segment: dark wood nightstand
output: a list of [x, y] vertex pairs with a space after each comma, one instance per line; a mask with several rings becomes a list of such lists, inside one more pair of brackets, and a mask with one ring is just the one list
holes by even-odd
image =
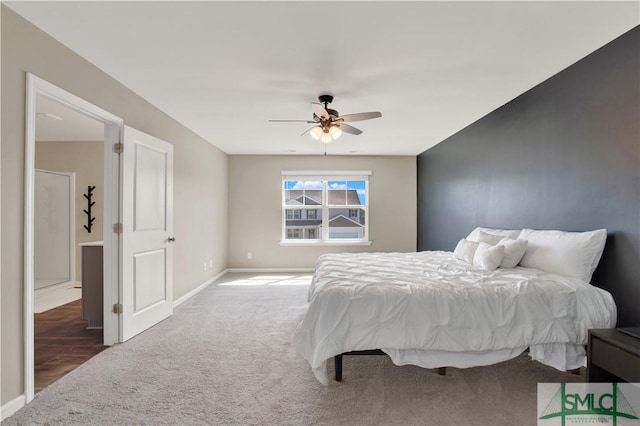
[[628, 335], [620, 332], [615, 329], [594, 329], [589, 330], [587, 354], [587, 382], [625, 382], [636, 383], [640, 382], [640, 339]]

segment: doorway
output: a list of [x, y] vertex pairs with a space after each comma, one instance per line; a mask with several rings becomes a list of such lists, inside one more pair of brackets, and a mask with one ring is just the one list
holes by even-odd
[[[104, 124], [38, 93], [36, 100], [34, 207], [34, 392], [38, 392], [68, 373], [103, 350], [103, 269], [102, 252], [104, 205]], [[98, 253], [100, 258], [91, 263], [86, 263], [87, 251]]]
[[[25, 158], [25, 226], [24, 263], [25, 361], [24, 382], [26, 402], [31, 402], [35, 392], [35, 321], [34, 302], [37, 265], [35, 261], [36, 248], [35, 223], [36, 159], [40, 168], [70, 172], [70, 160], [83, 161], [59, 146], [47, 145], [50, 141], [43, 140], [42, 135], [38, 135], [38, 113], [43, 114], [45, 119], [57, 121], [60, 115], [68, 113], [82, 116], [85, 120], [89, 120], [100, 129], [100, 136], [95, 147], [101, 154], [102, 183], [86, 185], [100, 187], [103, 195], [102, 207], [91, 212], [94, 217], [100, 216], [100, 223], [95, 219], [92, 224], [86, 216], [83, 223], [76, 219], [76, 228], [91, 225], [92, 234], [76, 232], [77, 236], [89, 235], [89, 242], [101, 237], [104, 247], [101, 262], [103, 287], [101, 291], [103, 314], [103, 334], [98, 339], [98, 346], [111, 345], [119, 341], [119, 317], [106, 308], [119, 302], [119, 235], [112, 232], [112, 224], [119, 221], [119, 197], [120, 161], [113, 149], [114, 144], [119, 143], [124, 122], [119, 118], [31, 74], [27, 74]], [[44, 328], [40, 328], [38, 334], [53, 334], [47, 328], [63, 322], [65, 316], [82, 320], [76, 314], [81, 303], [77, 301], [62, 306], [57, 314], [43, 322]], [[80, 267], [80, 249], [77, 238], [73, 238], [72, 262]], [[63, 108], [65, 112], [38, 111], [38, 101]], [[75, 201], [87, 193], [88, 188], [82, 188], [78, 181]], [[37, 139], [48, 152], [42, 156], [36, 156]], [[76, 274], [76, 268], [69, 271], [69, 279]], [[48, 164], [43, 165], [40, 161], [43, 157]], [[83, 210], [89, 209], [89, 204], [84, 204]], [[76, 177], [80, 176], [76, 169]]]
[[[34, 398], [34, 194], [37, 96], [43, 96], [102, 123], [104, 132], [103, 148], [104, 158], [103, 203], [102, 254], [92, 258], [103, 268], [102, 273], [95, 273], [92, 281], [100, 280], [102, 300], [102, 315], [89, 315], [90, 323], [94, 319], [103, 320], [103, 345], [110, 345], [127, 340], [171, 315], [173, 311], [173, 242], [177, 241], [173, 234], [173, 145], [140, 131], [124, 125], [123, 120], [68, 92], [31, 74], [27, 74], [25, 148], [24, 213], [24, 378], [25, 400], [27, 404]], [[82, 288], [86, 289], [88, 281], [85, 276]], [[95, 249], [96, 243], [85, 244]]]

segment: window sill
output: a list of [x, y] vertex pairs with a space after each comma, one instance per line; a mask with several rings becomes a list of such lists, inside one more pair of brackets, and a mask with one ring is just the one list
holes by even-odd
[[373, 241], [330, 241], [308, 240], [281, 240], [279, 244], [282, 246], [310, 246], [314, 247], [321, 246], [368, 246], [372, 245]]

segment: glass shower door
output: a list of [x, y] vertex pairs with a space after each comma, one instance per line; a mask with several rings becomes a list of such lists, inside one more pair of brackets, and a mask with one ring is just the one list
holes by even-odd
[[74, 213], [71, 209], [71, 197], [73, 197], [73, 174], [37, 170], [35, 174], [34, 189], [34, 278], [35, 290], [71, 280], [71, 252], [74, 246], [71, 228]]

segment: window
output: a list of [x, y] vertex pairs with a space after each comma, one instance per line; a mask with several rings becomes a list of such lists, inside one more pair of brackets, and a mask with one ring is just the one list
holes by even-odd
[[299, 239], [301, 238], [301, 234], [300, 229], [292, 228], [288, 228], [287, 231], [287, 238], [290, 239]]
[[283, 172], [282, 197], [283, 221], [283, 240], [312, 240], [317, 242], [368, 243], [368, 216], [369, 172], [312, 172]]
[[301, 219], [301, 210], [288, 210], [286, 211], [287, 219], [292, 220], [297, 220]]

